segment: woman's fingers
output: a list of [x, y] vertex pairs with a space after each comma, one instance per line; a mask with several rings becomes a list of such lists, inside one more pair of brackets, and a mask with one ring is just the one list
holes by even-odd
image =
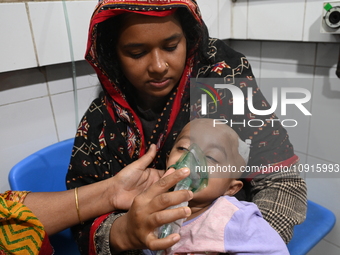
[[163, 178], [169, 175], [175, 171], [177, 171], [172, 167], [170, 168], [166, 171], [162, 177]]
[[170, 206], [179, 204], [185, 201], [189, 201], [193, 196], [192, 192], [187, 190], [178, 191], [174, 192], [168, 192], [169, 189], [177, 184], [181, 180], [187, 177], [191, 173], [187, 167], [182, 169], [178, 170], [166, 177], [160, 179], [152, 185], [145, 191], [135, 198], [134, 203], [134, 208], [139, 208], [145, 206], [148, 202], [148, 206], [147, 208], [150, 214], [158, 211], [163, 210]]
[[191, 171], [187, 168], [184, 168], [177, 170], [170, 174], [164, 177], [159, 180], [147, 190], [145, 195], [148, 196], [151, 194], [160, 194], [166, 192], [180, 181], [189, 176], [190, 172]]
[[173, 209], [169, 209], [153, 213], [150, 217], [150, 222], [151, 222], [157, 227], [161, 226], [165, 224], [173, 222], [179, 219], [183, 219], [188, 217], [191, 215], [191, 211], [189, 207], [185, 206], [186, 207], [181, 207]]
[[171, 206], [179, 204], [183, 202], [188, 201], [193, 198], [193, 192], [186, 190], [181, 190], [173, 192], [168, 192], [169, 189], [175, 185], [179, 181], [185, 178], [189, 175], [188, 169], [183, 168], [164, 178], [160, 179], [149, 187], [149, 188], [139, 195], [135, 197], [133, 205], [133, 209], [137, 211], [143, 211], [149, 215], [155, 212], [161, 211]]
[[[191, 211], [189, 207], [180, 207], [180, 208], [164, 210], [153, 214], [151, 218], [156, 224], [157, 225], [161, 224], [162, 225], [175, 221], [180, 218], [186, 218], [190, 216], [191, 215]], [[146, 244], [149, 249], [154, 250], [164, 250], [168, 248], [178, 242], [180, 238], [179, 234], [174, 233], [164, 238], [158, 239], [158, 238], [154, 233], [150, 233], [147, 237], [146, 240]]]
[[164, 250], [172, 246], [180, 240], [180, 236], [178, 233], [167, 236], [166, 238], [158, 239], [154, 234], [150, 233], [150, 234], [147, 238], [146, 244], [149, 249], [154, 251], [159, 250]]
[[132, 163], [131, 162], [131, 166], [135, 167], [135, 166], [140, 170], [145, 170], [152, 162], [156, 155], [156, 145], [152, 144], [146, 154], [145, 154], [140, 158]]
[[178, 205], [184, 202], [188, 201], [192, 199], [193, 195], [192, 191], [184, 190], [180, 190], [178, 191], [170, 192], [161, 194], [151, 201], [150, 202], [150, 206], [151, 208], [155, 208], [155, 211], [159, 211], [168, 208], [168, 207]]

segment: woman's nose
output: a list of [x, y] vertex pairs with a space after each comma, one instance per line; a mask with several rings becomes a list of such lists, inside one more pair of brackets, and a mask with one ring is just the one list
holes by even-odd
[[166, 61], [163, 55], [159, 50], [156, 50], [151, 53], [151, 56], [149, 64], [149, 72], [152, 73], [157, 73], [161, 74], [165, 73], [168, 69], [169, 66]]

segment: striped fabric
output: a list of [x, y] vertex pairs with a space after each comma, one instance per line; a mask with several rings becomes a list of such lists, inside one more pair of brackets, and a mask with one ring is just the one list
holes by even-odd
[[39, 254], [45, 235], [44, 227], [36, 217], [25, 205], [20, 203], [28, 193], [20, 192], [12, 192], [10, 191], [0, 195], [0, 255], [6, 254], [26, 254]]

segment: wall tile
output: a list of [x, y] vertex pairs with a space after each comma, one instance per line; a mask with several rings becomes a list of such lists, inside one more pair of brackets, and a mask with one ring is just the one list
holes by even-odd
[[337, 246], [333, 244], [323, 240], [321, 240], [309, 253], [308, 251], [308, 255], [318, 255], [323, 254], [332, 255], [336, 255], [340, 254], [340, 248]]
[[55, 94], [73, 90], [72, 75], [72, 64], [70, 63], [66, 63], [64, 64], [52, 65], [46, 66], [46, 76], [48, 81], [48, 85], [50, 94]]
[[28, 2], [34, 38], [36, 45], [39, 64], [41, 66], [70, 61], [70, 52], [69, 48], [67, 31], [62, 1], [58, 2], [49, 2]]
[[328, 34], [326, 33], [321, 33], [321, 25], [323, 10], [323, 2], [327, 2], [326, 1], [314, 0], [307, 0], [306, 3], [304, 26], [303, 40], [306, 41], [330, 42], [339, 42], [340, 40], [340, 39], [339, 35]]
[[45, 79], [43, 74], [37, 69], [33, 68], [34, 69], [28, 69], [3, 73], [0, 73], [0, 105], [4, 105], [40, 97], [47, 95], [47, 87]]
[[[272, 88], [277, 86], [279, 95], [278, 100], [278, 105], [276, 113], [280, 120], [291, 119], [296, 120], [298, 124], [294, 127], [286, 127], [290, 137], [290, 139], [296, 150], [302, 153], [307, 153], [308, 137], [308, 133], [310, 120], [310, 116], [306, 116], [294, 105], [287, 105], [286, 115], [282, 115], [281, 112], [280, 88], [284, 87], [291, 88], [302, 88], [306, 89], [312, 93], [313, 79], [313, 67], [270, 63], [261, 63], [261, 72], [260, 87], [264, 95], [271, 104], [272, 102]], [[300, 98], [304, 97], [304, 94], [289, 93], [286, 98]], [[311, 111], [311, 100], [303, 105], [310, 113]], [[286, 126], [293, 126], [295, 122], [288, 121], [283, 123]]]
[[37, 61], [35, 56], [33, 43], [27, 15], [26, 8], [24, 3], [0, 3], [0, 23], [4, 25], [0, 25], [1, 43], [0, 53], [2, 60], [0, 63], [0, 72], [4, 72], [8, 71], [15, 70], [37, 66]]
[[60, 140], [64, 140], [75, 136], [78, 123], [76, 122], [74, 106], [74, 99], [73, 92], [67, 92], [51, 96], [52, 105], [56, 123], [58, 135]]
[[[250, 61], [250, 63], [254, 77], [257, 79], [258, 78], [260, 79], [261, 63], [260, 61], [252, 60], [254, 61]], [[260, 86], [259, 82], [258, 85], [259, 86]]]
[[248, 26], [247, 28], [248, 18], [248, 0], [239, 0], [232, 4], [231, 31], [231, 38], [236, 39], [247, 39], [247, 32]]
[[219, 19], [217, 14], [219, 9], [218, 8], [218, 1], [204, 0], [197, 0], [197, 2], [201, 11], [203, 19], [207, 26], [209, 31], [210, 36], [213, 37], [218, 38], [219, 36], [219, 26], [218, 28], [219, 23]]
[[229, 43], [231, 48], [245, 55], [250, 62], [251, 64], [252, 60], [259, 61], [261, 56], [261, 43], [260, 41], [242, 40], [230, 40]]
[[74, 60], [83, 60], [85, 54], [87, 43], [89, 25], [92, 14], [98, 1], [66, 1], [67, 9], [72, 39], [73, 48]]
[[[280, 63], [276, 63], [262, 62], [261, 69], [261, 78], [279, 78], [300, 79], [313, 79], [314, 71], [312, 66], [300, 65], [288, 64]], [[313, 83], [309, 83], [311, 89]]]
[[56, 131], [52, 114], [50, 101], [48, 97], [40, 98], [3, 106], [0, 107], [0, 115], [3, 121], [0, 122], [0, 138], [1, 142], [0, 147], [0, 152], [3, 159], [0, 174], [2, 177], [6, 177], [0, 180], [0, 185], [1, 191], [5, 190], [9, 187], [7, 183], [7, 177], [11, 168], [18, 162], [24, 158], [40, 149], [57, 141]]
[[[69, 91], [73, 91], [73, 72], [72, 68], [73, 68], [71, 63], [63, 63], [65, 64], [51, 65], [46, 67], [46, 74], [48, 81], [49, 91], [51, 94], [55, 94]], [[96, 74], [94, 70], [90, 65], [90, 64], [85, 61], [75, 61], [76, 79], [76, 83], [77, 89], [85, 88], [87, 87], [96, 86], [100, 84]]]
[[[336, 194], [339, 194], [340, 190], [340, 175], [339, 171], [336, 175], [332, 174], [318, 174], [325, 178], [318, 178], [317, 179], [318, 175], [309, 173], [306, 173], [306, 179], [308, 194], [308, 199], [309, 199], [331, 210], [335, 215], [338, 220], [340, 217], [340, 203], [335, 202], [336, 198]], [[332, 230], [324, 239], [329, 242], [336, 244], [339, 244], [340, 236], [340, 224], [336, 224]], [[323, 159], [312, 157], [307, 157], [307, 163], [310, 167], [314, 165], [315, 166], [318, 164], [329, 164], [330, 162], [322, 160]], [[340, 162], [338, 159], [338, 165]], [[312, 175], [314, 177], [308, 177]], [[328, 254], [328, 252], [325, 253]]]
[[248, 1], [248, 30], [247, 39], [279, 40], [302, 40], [303, 24], [305, 1], [303, 0], [288, 0], [284, 1], [278, 0], [261, 0], [257, 1]]
[[218, 26], [218, 38], [223, 39], [229, 39], [231, 36], [231, 17], [232, 13], [231, 10], [232, 10], [231, 6], [232, 4], [230, 0], [219, 0], [218, 3], [218, 19], [219, 17]]
[[314, 65], [315, 61], [316, 44], [314, 43], [285, 42], [262, 42], [262, 53], [261, 57], [262, 61], [263, 61], [292, 64], [303, 65]]
[[338, 44], [330, 43], [318, 43], [317, 46], [317, 53], [316, 64], [317, 66], [330, 67], [336, 67], [339, 60], [340, 49], [340, 45], [337, 43]]
[[92, 67], [88, 62], [84, 61], [80, 61], [76, 63], [77, 83], [77, 87], [78, 89], [95, 86], [99, 85], [100, 83], [97, 77], [97, 75]]
[[334, 162], [337, 162], [339, 158], [339, 152], [340, 136], [336, 135], [335, 133], [340, 124], [339, 114], [340, 104], [340, 95], [339, 80], [335, 75], [335, 68], [332, 69], [319, 67], [315, 69], [317, 73], [314, 84], [314, 90], [312, 96], [312, 114], [309, 141], [309, 154], [313, 156]]

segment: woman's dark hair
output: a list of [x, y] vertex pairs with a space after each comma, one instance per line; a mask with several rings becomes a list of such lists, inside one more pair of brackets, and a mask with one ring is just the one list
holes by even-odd
[[120, 72], [119, 63], [116, 49], [118, 40], [119, 32], [120, 28], [122, 27], [125, 14], [121, 14], [113, 17], [105, 21], [98, 24], [97, 29], [96, 52], [99, 64], [103, 67], [104, 71], [106, 72], [110, 79], [114, 78], [119, 79], [122, 72]]
[[[98, 61], [108, 75], [112, 80], [114, 77], [117, 84], [123, 77], [119, 65], [117, 53], [117, 43], [120, 30], [123, 25], [124, 18], [127, 14], [121, 14], [102, 22], [97, 25], [97, 37], [96, 44]], [[187, 52], [188, 56], [192, 55], [196, 55], [198, 61], [203, 62], [207, 59], [206, 54], [208, 46], [208, 31], [205, 24], [202, 25], [198, 23], [189, 11], [185, 8], [178, 8], [175, 14], [179, 21], [185, 34], [187, 46]]]
[[[199, 24], [188, 10], [184, 8], [179, 8], [175, 14], [179, 20], [185, 35], [187, 44], [187, 51], [189, 56], [197, 53], [198, 61], [204, 62], [207, 58], [208, 44], [208, 36], [209, 38], [208, 29], [203, 21], [203, 24]], [[191, 51], [195, 48], [196, 46], [196, 51]]]

